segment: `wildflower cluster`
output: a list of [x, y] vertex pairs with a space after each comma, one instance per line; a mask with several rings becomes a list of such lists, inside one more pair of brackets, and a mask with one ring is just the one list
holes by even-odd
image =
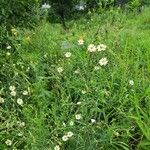
[[87, 51], [92, 53], [98, 51], [98, 52], [103, 51], [105, 51], [107, 47], [106, 45], [102, 44], [101, 44], [97, 46], [93, 44], [89, 44], [91, 45], [88, 45]]
[[10, 95], [14, 96], [15, 98], [16, 94], [16, 87], [15, 86], [11, 86], [9, 87], [10, 93]]
[[71, 138], [74, 134], [70, 131], [68, 132], [66, 133], [68, 134], [63, 135], [62, 140], [64, 141], [68, 141], [70, 137]]
[[[105, 51], [107, 47], [106, 45], [102, 44], [101, 44], [97, 46], [93, 45], [95, 44], [90, 44], [87, 49], [88, 52], [92, 53], [98, 51], [98, 52]], [[108, 64], [108, 60], [105, 56], [104, 58], [101, 58], [98, 63], [100, 66], [104, 66]], [[94, 68], [95, 70], [99, 70], [100, 69], [99, 66], [95, 66]]]

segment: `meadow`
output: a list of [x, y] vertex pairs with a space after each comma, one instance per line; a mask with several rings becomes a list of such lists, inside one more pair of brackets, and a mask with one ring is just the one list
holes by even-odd
[[12, 28], [10, 39], [12, 43], [8, 42], [5, 51], [0, 51], [0, 141], [0, 149], [3, 150], [150, 150], [150, 12], [150, 8], [145, 7], [141, 13], [137, 12], [125, 12], [120, 9], [113, 8], [104, 12], [91, 12], [81, 17], [77, 16], [75, 20], [71, 20], [67, 21], [68, 30], [64, 30], [61, 25], [57, 23], [53, 24], [43, 20], [41, 24], [34, 29]]

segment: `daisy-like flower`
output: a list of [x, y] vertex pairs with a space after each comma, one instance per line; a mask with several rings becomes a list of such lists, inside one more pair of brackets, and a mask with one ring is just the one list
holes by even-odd
[[9, 52], [7, 52], [6, 55], [9, 56], [12, 54]]
[[81, 114], [76, 114], [75, 117], [78, 121], [79, 120], [82, 118]]
[[86, 91], [84, 90], [81, 91], [82, 94], [86, 94]]
[[97, 51], [105, 51], [107, 47], [106, 45], [102, 44], [101, 44], [97, 46]]
[[95, 123], [97, 121], [95, 119], [91, 119], [91, 123]]
[[17, 33], [17, 30], [14, 28], [11, 29], [12, 34], [17, 35], [18, 31]]
[[66, 135], [65, 134], [62, 138], [63, 141], [67, 141], [68, 140], [68, 136]]
[[0, 103], [4, 103], [4, 100], [1, 96], [0, 99]]
[[80, 70], [78, 69], [74, 71], [75, 74], [79, 74], [80, 72]]
[[24, 90], [22, 94], [24, 95], [28, 95], [28, 91], [25, 90], [25, 92]]
[[99, 66], [95, 66], [94, 69], [95, 71], [96, 69], [96, 71], [100, 69], [100, 67]]
[[69, 131], [67, 134], [68, 137], [72, 137], [74, 135], [73, 132]]
[[64, 122], [62, 123], [64, 127], [66, 127], [66, 123]]
[[20, 137], [24, 135], [22, 133], [18, 133], [18, 137], [19, 135]]
[[72, 54], [70, 52], [66, 52], [65, 55], [66, 59], [67, 58], [71, 57]]
[[88, 47], [88, 52], [96, 52], [96, 46], [94, 44], [90, 44]]
[[84, 40], [82, 38], [78, 40], [78, 45], [83, 45], [84, 44]]
[[99, 63], [102, 67], [103, 66], [107, 65], [108, 61], [106, 57], [101, 59], [100, 58]]
[[44, 54], [44, 58], [47, 58], [47, 54]]
[[16, 87], [14, 86], [10, 86], [9, 89], [11, 91], [15, 91]]
[[17, 121], [17, 123], [20, 127], [24, 127], [25, 126], [25, 122]]
[[42, 6], [42, 9], [48, 9], [52, 7], [48, 4], [44, 3]]
[[5, 143], [6, 145], [11, 146], [12, 145], [12, 141], [8, 139], [5, 141]]
[[20, 122], [20, 127], [24, 127], [25, 126], [25, 122]]
[[134, 85], [134, 81], [133, 80], [129, 80], [129, 83], [132, 87]]
[[78, 103], [77, 101], [77, 105], [80, 105], [81, 104], [80, 100]]
[[14, 96], [15, 98], [16, 94], [16, 91], [11, 91], [10, 95]]
[[7, 49], [11, 49], [11, 46], [9, 45], [5, 48]]
[[31, 67], [27, 67], [26, 72], [29, 72], [30, 68]]
[[69, 124], [71, 125], [69, 126], [71, 126], [75, 125], [74, 124], [73, 120], [72, 122], [71, 120]]
[[58, 145], [57, 144], [54, 148], [54, 150], [60, 150], [60, 146]]
[[116, 131], [114, 134], [117, 138], [118, 137], [120, 136], [119, 132]]
[[63, 68], [62, 67], [58, 67], [57, 70], [60, 74], [61, 73], [63, 72]]
[[20, 98], [18, 98], [17, 101], [18, 104], [22, 106], [23, 104], [23, 100]]

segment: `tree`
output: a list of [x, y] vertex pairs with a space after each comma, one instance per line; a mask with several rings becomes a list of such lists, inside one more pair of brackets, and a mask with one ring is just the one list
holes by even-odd
[[65, 21], [66, 17], [70, 16], [71, 13], [75, 4], [76, 1], [77, 3], [77, 0], [48, 0], [47, 3], [48, 1], [51, 6], [51, 8], [55, 14], [59, 17], [63, 26], [65, 30], [67, 29]]

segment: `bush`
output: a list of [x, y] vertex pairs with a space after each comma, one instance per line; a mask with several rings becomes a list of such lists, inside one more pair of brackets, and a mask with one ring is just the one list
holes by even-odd
[[8, 27], [13, 26], [24, 26], [22, 27], [30, 26], [39, 19], [39, 14], [38, 16], [39, 11], [38, 10], [40, 2], [40, 0], [10, 0], [1, 0], [0, 11], [1, 16], [0, 17], [0, 25], [2, 25], [2, 24]]
[[0, 47], [1, 49], [5, 49], [9, 42], [9, 44], [13, 43], [10, 37], [9, 37], [12, 33], [11, 29], [15, 27], [33, 27], [38, 21], [40, 16], [39, 13], [39, 7], [41, 0], [5, 0], [1, 0], [0, 7], [0, 43]]

